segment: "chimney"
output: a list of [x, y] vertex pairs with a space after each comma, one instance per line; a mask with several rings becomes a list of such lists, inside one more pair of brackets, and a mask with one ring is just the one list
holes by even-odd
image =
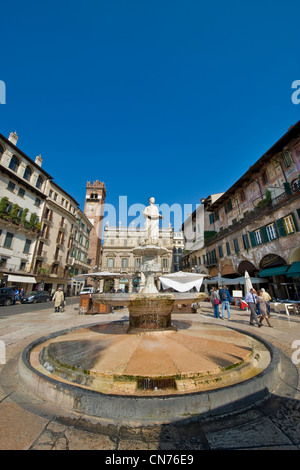
[[11, 132], [9, 136], [9, 139], [8, 140], [14, 145], [16, 145], [18, 140], [18, 137], [16, 131], [15, 132]]
[[41, 167], [42, 165], [43, 160], [41, 156], [42, 155], [38, 155], [37, 157], [36, 155], [35, 162], [35, 163]]

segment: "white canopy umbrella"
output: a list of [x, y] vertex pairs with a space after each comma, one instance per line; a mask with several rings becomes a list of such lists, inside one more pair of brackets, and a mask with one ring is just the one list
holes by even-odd
[[173, 288], [175, 290], [179, 292], [187, 292], [195, 287], [199, 293], [203, 280], [203, 278], [208, 276], [204, 274], [202, 274], [183, 272], [179, 271], [179, 272], [169, 274], [159, 277], [162, 287], [165, 290], [169, 288]]
[[245, 272], [245, 294], [250, 291], [253, 287], [251, 280], [251, 279], [248, 272], [246, 270]]

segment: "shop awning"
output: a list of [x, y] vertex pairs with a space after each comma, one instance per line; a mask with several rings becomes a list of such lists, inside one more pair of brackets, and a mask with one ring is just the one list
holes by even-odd
[[287, 277], [291, 277], [300, 276], [300, 262], [294, 262], [290, 267], [287, 272], [286, 275]]
[[259, 277], [266, 277], [279, 275], [286, 274], [286, 273], [290, 266], [278, 266], [272, 268], [264, 269], [259, 273]]
[[28, 283], [36, 283], [36, 281], [35, 277], [30, 276], [14, 275], [9, 274], [8, 277], [8, 282]]

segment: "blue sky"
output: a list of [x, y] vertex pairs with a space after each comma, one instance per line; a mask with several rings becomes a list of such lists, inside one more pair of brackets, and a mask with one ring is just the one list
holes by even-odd
[[2, 3], [0, 36], [1, 52], [0, 79], [6, 83], [6, 105], [0, 105], [0, 132], [6, 136], [12, 131], [17, 131], [19, 138], [18, 146], [32, 158], [39, 154], [43, 156], [43, 168], [84, 207], [85, 182], [98, 179], [105, 182], [107, 189], [107, 202], [118, 207], [119, 196], [127, 195], [128, 205], [136, 203], [146, 204], [149, 196], [155, 196], [157, 204], [198, 204], [201, 198], [227, 189], [300, 118], [300, 106], [292, 103], [292, 82], [300, 79], [298, 5], [296, 1], [218, 1], [213, 2], [166, 0], [103, 0], [20, 1]]

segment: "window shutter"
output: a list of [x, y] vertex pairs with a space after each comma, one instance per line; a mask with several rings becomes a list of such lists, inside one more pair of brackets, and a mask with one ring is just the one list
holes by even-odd
[[238, 239], [234, 239], [233, 241], [234, 243], [235, 251], [237, 254], [240, 250], [239, 251], [239, 246]]
[[294, 213], [291, 214], [294, 222], [295, 228], [298, 233], [299, 229], [296, 219], [296, 218]]
[[256, 240], [254, 232], [249, 232], [250, 239], [252, 247], [258, 246], [257, 245]]
[[292, 193], [292, 192], [291, 188], [290, 183], [286, 182], [283, 185], [286, 193], [287, 195], [291, 195]]
[[284, 224], [282, 219], [278, 219], [277, 221], [276, 219], [276, 224], [278, 232], [279, 237], [283, 237], [287, 236], [286, 230], [285, 229]]
[[264, 226], [260, 228], [260, 232], [262, 241], [262, 243], [267, 243], [269, 240], [267, 232], [266, 226]]

